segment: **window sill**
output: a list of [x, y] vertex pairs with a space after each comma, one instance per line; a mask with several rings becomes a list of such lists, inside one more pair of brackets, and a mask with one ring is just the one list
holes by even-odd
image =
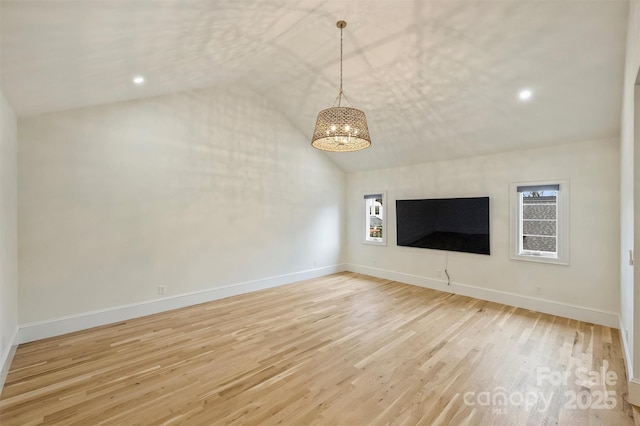
[[542, 263], [556, 264], [563, 265], [569, 265], [569, 260], [561, 257], [554, 257], [542, 255], [524, 254], [512, 254], [509, 259], [516, 260], [533, 262]]

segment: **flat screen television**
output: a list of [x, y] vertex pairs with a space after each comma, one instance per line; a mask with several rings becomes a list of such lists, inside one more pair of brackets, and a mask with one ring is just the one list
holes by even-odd
[[396, 200], [397, 246], [403, 246], [481, 254], [490, 255], [489, 208], [489, 197], [465, 198], [428, 199], [410, 200]]

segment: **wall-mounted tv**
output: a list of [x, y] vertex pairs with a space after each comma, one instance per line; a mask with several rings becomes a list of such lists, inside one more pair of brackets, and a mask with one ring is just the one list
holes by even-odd
[[404, 246], [490, 255], [489, 208], [489, 197], [466, 198], [427, 199], [411, 200], [396, 200], [397, 246]]

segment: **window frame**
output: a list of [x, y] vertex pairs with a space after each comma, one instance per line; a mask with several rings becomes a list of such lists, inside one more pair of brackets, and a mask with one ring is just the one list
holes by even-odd
[[[569, 237], [570, 233], [569, 220], [570, 216], [569, 211], [570, 189], [569, 180], [560, 180], [515, 182], [510, 183], [510, 201], [511, 205], [510, 226], [511, 230], [510, 234], [510, 259], [517, 260], [564, 265], [569, 265]], [[518, 187], [527, 186], [547, 186], [550, 185], [559, 185], [557, 198], [556, 213], [556, 249], [555, 256], [549, 254], [550, 252], [537, 251], [525, 252], [521, 250], [521, 235], [523, 219], [523, 212], [520, 193], [518, 191]]]
[[[363, 206], [361, 212], [361, 219], [363, 223], [361, 228], [363, 233], [362, 236], [362, 243], [374, 245], [386, 246], [388, 230], [387, 223], [387, 216], [388, 212], [386, 195], [386, 191], [371, 191], [362, 194], [361, 202]], [[369, 233], [367, 205], [367, 199], [379, 196], [382, 200], [382, 237], [373, 239], [370, 239]]]

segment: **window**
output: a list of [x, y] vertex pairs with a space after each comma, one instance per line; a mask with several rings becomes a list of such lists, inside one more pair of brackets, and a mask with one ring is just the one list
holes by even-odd
[[365, 223], [364, 230], [365, 234], [364, 243], [377, 244], [383, 245], [386, 244], [386, 233], [384, 207], [384, 193], [364, 195], [365, 209], [364, 208], [365, 218]]
[[511, 185], [512, 212], [511, 217], [512, 229], [511, 258], [514, 259], [541, 262], [565, 264], [569, 263], [568, 225], [569, 217], [568, 212], [569, 188], [568, 181], [553, 181], [555, 182], [515, 183]]

